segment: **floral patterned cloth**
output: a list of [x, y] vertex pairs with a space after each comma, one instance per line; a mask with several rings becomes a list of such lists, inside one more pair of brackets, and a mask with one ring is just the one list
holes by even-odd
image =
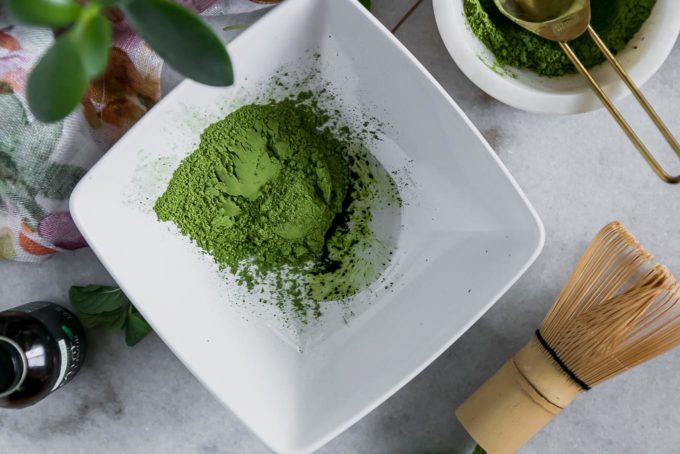
[[[160, 81], [162, 61], [126, 24], [122, 15], [113, 12], [108, 15], [113, 24], [114, 36], [107, 69], [101, 77], [91, 82], [81, 108], [62, 121], [47, 124], [36, 121], [28, 109], [25, 94], [25, 86], [28, 72], [54, 40], [50, 30], [12, 24], [0, 5], [0, 260], [38, 261], [60, 251], [85, 247], [86, 243], [76, 228], [68, 210], [68, 198], [74, 186], [84, 174], [121, 135], [146, 113], [161, 98]], [[258, 6], [249, 0], [177, 0], [205, 15], [224, 16], [227, 23], [230, 15], [256, 10]]]

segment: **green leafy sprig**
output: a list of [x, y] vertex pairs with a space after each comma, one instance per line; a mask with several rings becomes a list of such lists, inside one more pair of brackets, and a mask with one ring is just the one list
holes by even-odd
[[151, 328], [120, 288], [111, 286], [89, 285], [87, 286], [74, 286], [70, 288], [69, 298], [77, 316], [86, 328], [92, 328], [104, 326], [117, 330], [124, 330], [127, 345], [134, 346], [139, 342], [150, 332]]
[[16, 19], [29, 25], [49, 27], [61, 32], [33, 69], [28, 79], [27, 96], [29, 106], [38, 120], [49, 122], [62, 119], [78, 106], [86, 92], [89, 81], [101, 75], [106, 69], [112, 34], [110, 22], [104, 15], [107, 9], [115, 7], [122, 10], [128, 23], [170, 66], [187, 77], [208, 85], [225, 86], [233, 84], [233, 71], [231, 61], [224, 45], [216, 34], [194, 13], [170, 0], [90, 0], [82, 6], [74, 0], [9, 0], [9, 10]]

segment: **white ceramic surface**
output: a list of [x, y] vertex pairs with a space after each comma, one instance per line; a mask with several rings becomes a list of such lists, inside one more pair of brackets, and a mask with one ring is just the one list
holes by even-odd
[[[530, 71], [513, 68], [499, 68], [492, 53], [470, 31], [463, 10], [463, 0], [433, 0], [434, 11], [439, 30], [447, 49], [457, 64], [470, 80], [490, 95], [504, 103], [523, 110], [545, 113], [566, 114], [585, 112], [602, 108], [602, 104], [592, 92], [580, 75], [574, 74], [556, 78], [542, 77]], [[650, 79], [668, 57], [680, 32], [680, 2], [676, 0], [657, 0], [651, 16], [624, 50], [617, 55], [618, 60], [639, 86]], [[612, 99], [619, 100], [631, 93], [608, 64], [601, 64], [590, 71]]]
[[[347, 428], [408, 382], [467, 330], [518, 278], [537, 257], [544, 240], [543, 227], [536, 214], [487, 143], [453, 101], [418, 62], [381, 24], [354, 0], [289, 0], [256, 23], [228, 46], [237, 68], [235, 87], [216, 88], [185, 81], [131, 129], [82, 180], [71, 197], [71, 209], [77, 225], [103, 264], [161, 337], [193, 374], [274, 450], [280, 452], [311, 452]], [[242, 305], [235, 304], [211, 261], [166, 224], [158, 222], [148, 207], [163, 189], [180, 159], [194, 149], [201, 130], [241, 104], [251, 102], [250, 94], [269, 82], [280, 67], [309, 65], [318, 50], [321, 76], [341, 89], [341, 97], [350, 109], [381, 118], [388, 126], [382, 139], [369, 150], [390, 171], [408, 162], [408, 187], [401, 192], [405, 202], [399, 221], [403, 225], [393, 264], [387, 272], [396, 284], [360, 314], [301, 353], [256, 313], [244, 317]], [[358, 305], [372, 296], [368, 291], [358, 295]], [[147, 191], [141, 198], [130, 187]]]

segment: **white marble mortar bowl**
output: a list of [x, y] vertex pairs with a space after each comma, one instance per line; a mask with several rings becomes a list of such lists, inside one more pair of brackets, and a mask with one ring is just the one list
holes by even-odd
[[[506, 104], [522, 110], [541, 113], [568, 114], [592, 111], [604, 107], [579, 74], [572, 74], [559, 77], [544, 77], [529, 70], [499, 67], [493, 54], [470, 30], [463, 9], [463, 0], [432, 0], [438, 27], [443, 40], [454, 61], [472, 82], [491, 96]], [[680, 32], [680, 0], [658, 0], [651, 15], [625, 49], [616, 56], [618, 60], [638, 85], [642, 85], [652, 77], [668, 57]], [[631, 93], [608, 63], [603, 63], [591, 69], [591, 73], [613, 100], [619, 100]]]

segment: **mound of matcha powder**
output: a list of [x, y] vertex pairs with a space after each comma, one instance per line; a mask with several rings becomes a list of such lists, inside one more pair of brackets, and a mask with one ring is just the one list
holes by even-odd
[[[165, 193], [157, 200], [154, 209], [159, 219], [173, 222], [201, 248], [210, 254], [219, 265], [240, 276], [240, 282], [252, 289], [265, 276], [274, 272], [280, 298], [293, 302], [298, 315], [305, 319], [310, 309], [304, 299], [315, 300], [312, 311], [316, 316], [320, 315], [318, 300], [346, 297], [359, 290], [359, 286], [337, 283], [352, 270], [351, 246], [369, 240], [372, 233], [368, 227], [371, 212], [351, 210], [354, 199], [364, 198], [372, 173], [352, 171], [361, 161], [347, 153], [347, 148], [326, 126], [330, 118], [321, 110], [298, 99], [244, 106], [202, 132], [199, 148], [183, 161], [174, 174]], [[290, 281], [295, 272], [302, 277]], [[339, 269], [343, 276], [333, 275]]]
[[[493, 0], [462, 0], [466, 17], [471, 30], [487, 47], [495, 56], [499, 64], [528, 69], [545, 76], [559, 76], [575, 72], [575, 68], [558, 44], [541, 38], [517, 25], [501, 14]], [[649, 17], [657, 0], [591, 0], [592, 26], [611, 50], [615, 54], [623, 50]], [[587, 68], [592, 67], [603, 62], [605, 58], [589, 36], [582, 36], [570, 43], [573, 49]]]

